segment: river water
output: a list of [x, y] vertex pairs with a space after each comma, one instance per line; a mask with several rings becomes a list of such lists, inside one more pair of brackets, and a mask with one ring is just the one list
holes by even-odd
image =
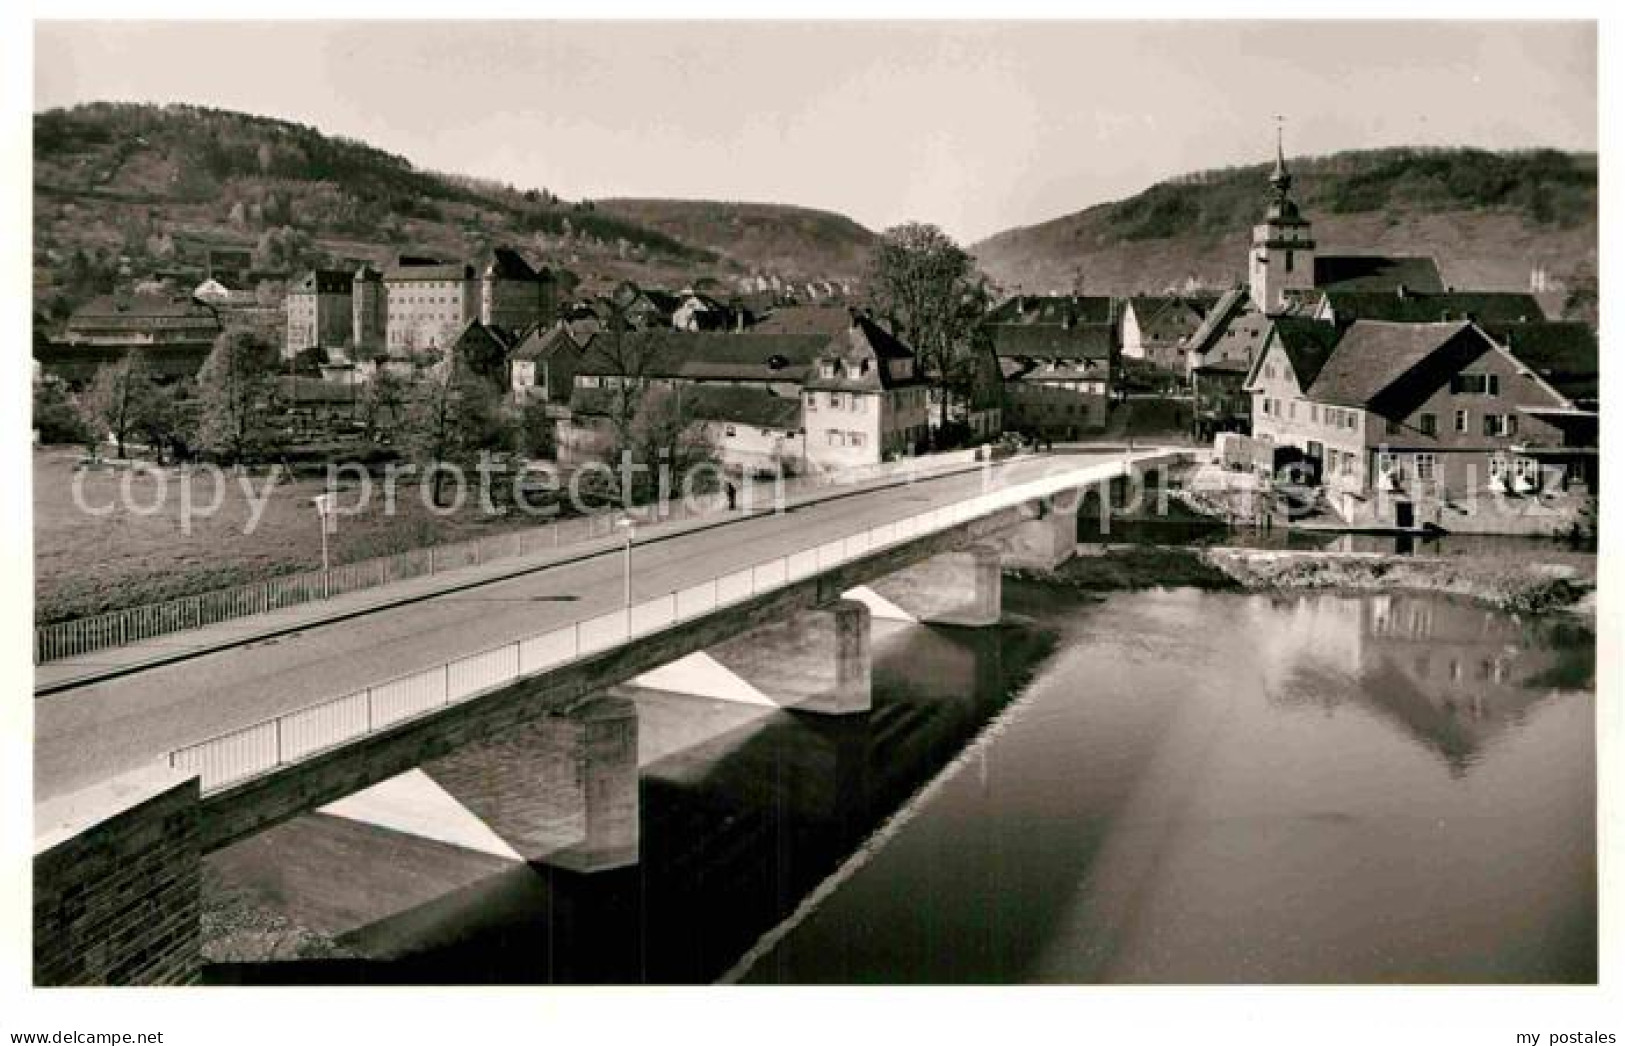
[[[703, 982], [726, 976], [753, 982], [1169, 982], [1594, 981], [1597, 973], [1593, 635], [1573, 621], [1522, 620], [1468, 603], [1430, 596], [1242, 595], [1176, 590], [1093, 596], [1007, 579], [1005, 625], [987, 632], [875, 623], [875, 711], [841, 721], [777, 712], [723, 725], [704, 738], [670, 745], [640, 769], [641, 861], [636, 868], [582, 877], [524, 865], [482, 867], [454, 889], [371, 913], [295, 912], [328, 930], [354, 959], [212, 966], [214, 982]], [[299, 885], [366, 876], [365, 859], [402, 867], [418, 859], [400, 838], [380, 829], [324, 851], [338, 821], [313, 814], [218, 862], [227, 876], [295, 909]], [[650, 693], [639, 700], [645, 741], [702, 713], [692, 698]]]

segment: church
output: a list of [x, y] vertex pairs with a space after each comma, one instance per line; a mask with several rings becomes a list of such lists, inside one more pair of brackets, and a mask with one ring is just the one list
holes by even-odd
[[1253, 227], [1248, 248], [1247, 283], [1226, 293], [1188, 343], [1188, 368], [1196, 398], [1199, 436], [1229, 429], [1270, 439], [1277, 465], [1290, 459], [1324, 492], [1325, 506], [1348, 524], [1476, 529], [1464, 504], [1483, 494], [1496, 499], [1524, 499], [1521, 509], [1537, 519], [1559, 500], [1594, 494], [1597, 472], [1596, 339], [1585, 324], [1550, 322], [1527, 292], [1460, 291], [1447, 287], [1433, 258], [1323, 254], [1292, 194], [1293, 181], [1279, 139], [1263, 220]]

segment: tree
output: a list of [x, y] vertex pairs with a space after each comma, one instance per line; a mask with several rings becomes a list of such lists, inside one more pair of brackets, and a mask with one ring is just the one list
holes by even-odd
[[41, 444], [89, 444], [92, 438], [83, 416], [62, 382], [48, 375], [33, 383], [33, 426]]
[[892, 322], [899, 336], [915, 350], [926, 379], [938, 388], [939, 424], [947, 424], [949, 391], [961, 391], [972, 378], [974, 341], [980, 320], [991, 302], [992, 290], [970, 255], [935, 225], [909, 223], [886, 230], [872, 255], [866, 282], [867, 297]]
[[364, 386], [357, 402], [357, 419], [362, 425], [364, 438], [373, 443], [391, 442], [401, 425], [409, 392], [407, 385], [396, 373], [380, 364], [374, 375]]
[[156, 386], [144, 353], [137, 350], [127, 353], [122, 359], [99, 367], [92, 382], [81, 399], [81, 408], [85, 420], [98, 440], [106, 434], [113, 436], [119, 458], [126, 457], [126, 442], [128, 437], [142, 430], [154, 405]]
[[264, 335], [251, 328], [233, 328], [222, 332], [197, 375], [199, 412], [197, 438], [200, 449], [236, 465], [263, 451], [270, 431], [268, 421], [270, 404], [274, 398], [274, 379], [279, 363], [278, 351]]
[[183, 389], [175, 385], [154, 385], [138, 423], [138, 431], [155, 455], [159, 465], [165, 464], [166, 450], [175, 450], [182, 441], [187, 419], [182, 403], [185, 397]]
[[439, 465], [469, 466], [484, 453], [510, 446], [511, 434], [501, 407], [501, 393], [494, 383], [471, 368], [458, 354], [452, 353], [415, 383], [407, 399], [401, 430], [406, 452], [413, 461], [434, 471], [433, 504], [442, 506], [445, 471]]

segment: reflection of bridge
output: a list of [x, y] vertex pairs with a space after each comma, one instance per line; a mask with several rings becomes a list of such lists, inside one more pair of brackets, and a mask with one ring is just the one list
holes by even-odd
[[[421, 766], [525, 859], [583, 872], [637, 861], [637, 717], [633, 706], [605, 691], [627, 681], [831, 714], [869, 710], [869, 620], [873, 611], [975, 627], [998, 621], [1000, 561], [1052, 567], [1070, 555], [1076, 540], [1076, 492], [1097, 484], [1131, 482], [1168, 458], [1145, 452], [1134, 456], [1043, 458], [734, 523], [670, 540], [658, 565], [637, 565], [630, 607], [621, 600], [621, 559], [606, 555], [257, 645], [253, 644], [79, 688], [38, 702], [35, 976], [38, 983], [146, 983], [192, 979], [197, 968], [199, 856]], [[311, 693], [335, 695], [308, 705]]]

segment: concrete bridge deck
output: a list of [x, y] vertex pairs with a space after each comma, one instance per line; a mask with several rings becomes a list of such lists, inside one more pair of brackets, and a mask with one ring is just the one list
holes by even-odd
[[[234, 647], [51, 695], [36, 701], [35, 785], [37, 799], [47, 799], [142, 766], [177, 748], [362, 687], [621, 607], [623, 563], [619, 551], [258, 642]], [[979, 472], [805, 505], [791, 511], [684, 534], [633, 555], [632, 601], [670, 592], [707, 578], [935, 508], [953, 505], [992, 486], [999, 489], [1094, 464], [1121, 464], [1123, 454], [1028, 458]]]

